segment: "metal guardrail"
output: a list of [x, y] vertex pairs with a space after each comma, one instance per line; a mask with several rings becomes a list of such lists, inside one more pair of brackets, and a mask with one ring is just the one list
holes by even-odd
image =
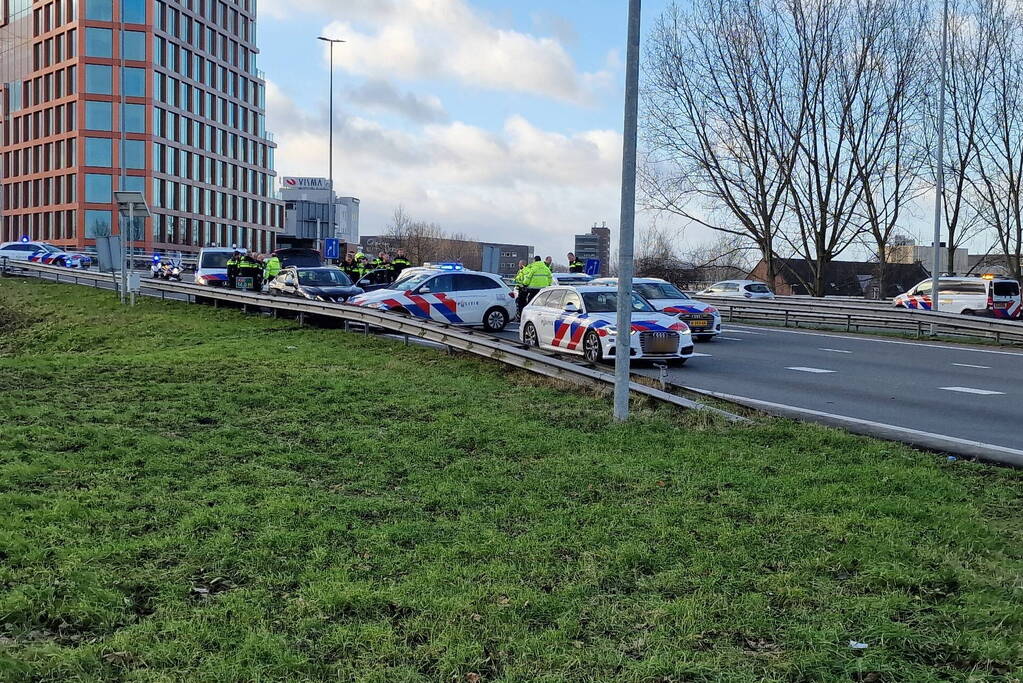
[[[426, 340], [552, 378], [586, 386], [614, 386], [614, 375], [598, 369], [540, 353], [469, 330], [434, 322], [425, 322], [397, 314], [343, 304], [276, 298], [254, 293], [158, 280], [145, 280], [142, 289], [186, 296], [189, 303], [197, 301], [225, 302], [243, 306], [243, 311], [249, 307], [296, 314], [302, 323], [306, 315], [321, 316], [359, 325], [368, 333], [372, 327], [400, 335]], [[630, 388], [633, 393], [686, 409], [698, 410], [717, 414], [733, 422], [748, 422], [747, 418], [632, 381]], [[19, 262], [18, 267], [24, 270], [57, 277], [67, 281], [118, 284], [113, 275], [38, 264]]]
[[874, 303], [829, 302], [825, 300], [813, 300], [786, 298], [752, 300], [727, 297], [700, 297], [701, 301], [711, 303], [719, 309], [723, 319], [730, 322], [741, 321], [780, 323], [786, 327], [798, 327], [802, 325], [843, 328], [847, 331], [874, 330], [890, 330], [913, 333], [919, 338], [927, 336], [933, 326], [937, 334], [956, 336], [991, 339], [998, 343], [1023, 343], [1023, 322], [902, 308]]

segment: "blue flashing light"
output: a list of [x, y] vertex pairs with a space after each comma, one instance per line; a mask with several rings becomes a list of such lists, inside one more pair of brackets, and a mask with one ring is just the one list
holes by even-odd
[[152, 258], [152, 262], [156, 263], [160, 262], [161, 258], [159, 254], [154, 254]]
[[459, 263], [442, 263], [437, 265], [438, 269], [446, 271], [461, 271], [465, 268]]
[[26, 243], [28, 243], [30, 240], [28, 236], [24, 236], [21, 238], [21, 242]]

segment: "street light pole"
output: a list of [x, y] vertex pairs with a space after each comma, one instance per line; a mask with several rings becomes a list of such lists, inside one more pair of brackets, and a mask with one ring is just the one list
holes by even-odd
[[[940, 243], [943, 203], [945, 188], [944, 167], [944, 145], [947, 68], [947, 55], [949, 8], [948, 0], [944, 0], [942, 27], [942, 40], [940, 60], [940, 85], [936, 158], [936, 183], [931, 296], [932, 301], [931, 311], [940, 311], [940, 290], [939, 285], [941, 252]], [[936, 333], [936, 326], [932, 324], [932, 334]], [[950, 253], [950, 267], [952, 254]]]
[[[329, 183], [330, 217], [331, 230], [336, 231], [336, 210], [334, 190], [334, 181], [333, 158], [334, 146], [333, 142], [334, 126], [334, 48], [336, 44], [346, 42], [341, 39], [333, 39], [321, 36], [317, 39], [326, 42], [330, 45], [329, 103], [329, 119], [328, 123], [329, 133], [329, 148], [328, 152], [329, 162]], [[323, 238], [318, 228], [317, 235], [317, 242]]]
[[639, 64], [641, 0], [630, 0], [629, 7], [624, 127], [624, 134], [619, 251], [619, 263], [614, 402], [614, 418], [618, 421], [626, 421], [629, 415], [631, 334], [632, 328], [632, 283], [634, 272], [634, 237], [637, 151]]

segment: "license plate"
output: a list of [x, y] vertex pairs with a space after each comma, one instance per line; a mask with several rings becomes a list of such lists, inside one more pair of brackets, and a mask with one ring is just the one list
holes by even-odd
[[994, 302], [994, 308], [999, 309], [1006, 309], [1010, 307], [1011, 303], [1012, 302]]
[[693, 320], [688, 323], [692, 327], [699, 327], [701, 328], [710, 326], [710, 321], [704, 320]]
[[250, 277], [237, 277], [236, 280], [236, 288], [244, 290], [252, 289], [254, 283], [254, 279]]

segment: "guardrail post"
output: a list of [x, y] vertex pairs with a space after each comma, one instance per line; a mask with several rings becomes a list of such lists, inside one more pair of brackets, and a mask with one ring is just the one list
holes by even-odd
[[847, 314], [847, 332], [851, 332], [851, 314]]
[[784, 313], [784, 327], [788, 328], [789, 324], [789, 312], [787, 309]]
[[994, 333], [994, 339], [996, 344], [1001, 344], [1001, 332], [997, 329]]
[[305, 313], [303, 312], [299, 312], [297, 319], [300, 326], [304, 326], [305, 324]]

